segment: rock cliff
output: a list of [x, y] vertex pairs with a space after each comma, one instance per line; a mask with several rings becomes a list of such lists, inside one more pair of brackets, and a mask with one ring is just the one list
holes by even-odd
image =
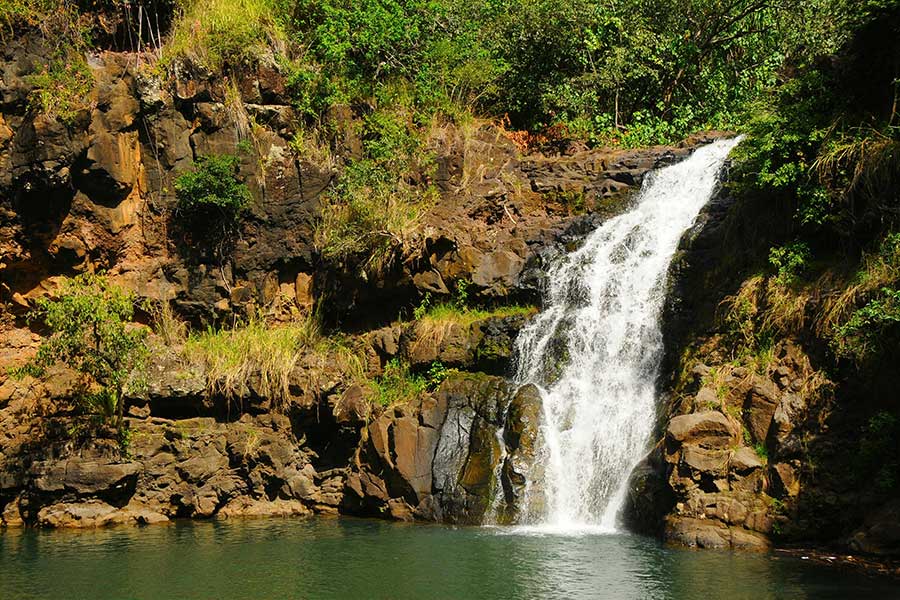
[[[485, 123], [467, 131], [448, 125], [429, 139], [437, 168], [429, 177], [439, 193], [408, 246], [397, 250], [378, 277], [323, 258], [314, 240], [324, 195], [332, 190], [340, 164], [317, 160], [290, 144], [301, 124], [277, 64], [260, 61], [227, 77], [185, 64], [167, 75], [139, 54], [98, 50], [86, 57], [92, 82], [84, 107], [66, 122], [35, 109], [31, 74], [49, 51], [45, 37], [27, 32], [0, 49], [0, 367], [0, 521], [7, 526], [91, 527], [116, 523], [148, 523], [172, 519], [338, 512], [471, 523], [488, 516], [502, 522], [518, 514], [525, 478], [539, 479], [532, 461], [540, 401], [532, 389], [512, 390], [506, 382], [514, 336], [529, 314], [479, 317], [436, 325], [408, 315], [423, 298], [449, 298], [465, 281], [471, 303], [487, 307], [538, 301], [543, 262], [569, 247], [605, 218], [623, 209], [648, 170], [682, 158], [702, 137], [679, 146], [628, 151], [592, 149], [573, 143], [553, 154], [524, 153], [495, 126]], [[153, 306], [165, 305], [194, 327], [219, 326], [255, 315], [286, 324], [315, 310], [360, 358], [352, 377], [346, 365], [311, 354], [300, 356], [283, 383], [286, 393], [273, 396], [262, 372], [249, 372], [237, 391], [218, 388], [205, 362], [187, 357], [161, 333], [153, 336], [146, 390], [127, 398], [126, 434], [120, 439], [71, 402], [79, 390], [75, 374], [60, 368], [42, 381], [6, 377], [6, 368], [23, 364], [47, 332], [25, 318], [37, 298], [52, 295], [62, 277], [100, 271]], [[231, 246], [222, 249], [193, 238], [178, 220], [174, 182], [203, 155], [228, 154], [239, 157], [239, 177], [254, 197]], [[436, 363], [459, 370], [409, 404], [381, 406], [358, 378], [378, 379], [393, 359], [420, 373]], [[365, 106], [330, 110], [331, 149], [338, 156], [352, 156], [360, 144], [356, 122]]]

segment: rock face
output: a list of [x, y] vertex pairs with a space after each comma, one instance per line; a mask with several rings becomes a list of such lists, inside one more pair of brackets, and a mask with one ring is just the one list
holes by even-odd
[[661, 533], [665, 539], [690, 546], [713, 547], [767, 548], [770, 543], [769, 537], [790, 527], [788, 508], [795, 505], [800, 491], [805, 455], [797, 435], [799, 431], [810, 432], [811, 411], [802, 391], [814, 375], [807, 357], [793, 344], [781, 344], [766, 375], [749, 372], [747, 368], [725, 365], [712, 369], [702, 364], [695, 366], [680, 394], [680, 400], [672, 404], [666, 417], [666, 429], [656, 448], [633, 475], [629, 519], [637, 528]]
[[[467, 135], [455, 129], [429, 142], [439, 169], [434, 177], [442, 199], [425, 215], [418, 236], [373, 285], [355, 269], [326, 264], [316, 252], [313, 237], [322, 195], [335, 178], [332, 166], [313, 163], [291, 150], [290, 142], [301, 124], [285, 91], [285, 77], [265, 62], [236, 71], [233, 82], [241, 96], [236, 104], [228, 96], [226, 78], [184, 65], [177, 78], [166, 79], [137, 66], [131, 53], [101, 52], [88, 61], [95, 82], [87, 106], [70, 125], [27, 108], [33, 85], [28, 70], [52, 52], [36, 32], [10, 41], [0, 53], [0, 300], [15, 314], [23, 313], [35, 298], [53, 289], [54, 276], [103, 270], [142, 297], [172, 302], [181, 315], [199, 323], [223, 322], [255, 305], [289, 317], [325, 294], [330, 302], [319, 308], [330, 321], [366, 327], [379, 320], [385, 322], [427, 292], [441, 297], [452, 293], [458, 281], [470, 282], [472, 298], [494, 301], [536, 298], [529, 274], [542, 251], [565, 245], [596, 226], [599, 220], [622, 209], [649, 170], [687, 155], [691, 145], [625, 151], [581, 150], [560, 156], [521, 155], [514, 144], [489, 125]], [[239, 175], [254, 196], [234, 244], [222, 258], [183, 229], [175, 213], [174, 181], [201, 155], [232, 154], [240, 159]], [[338, 107], [327, 115], [334, 129], [356, 139], [332, 140], [336, 150], [359, 146], [353, 120], [359, 118], [349, 107]], [[248, 134], [246, 122], [252, 118], [256, 124]]]
[[526, 482], [540, 485], [534, 474], [540, 406], [539, 396], [533, 387], [527, 386], [513, 394], [505, 380], [487, 375], [464, 374], [452, 376], [444, 382], [435, 395], [414, 405], [390, 410], [368, 426], [368, 438], [360, 449], [355, 469], [348, 479], [348, 502], [366, 513], [388, 512], [398, 519], [420, 518], [453, 523], [477, 524], [488, 518], [503, 520], [520, 510]]
[[705, 411], [677, 416], [669, 421], [665, 441], [665, 461], [668, 466], [668, 483], [678, 500], [673, 514], [667, 516], [665, 526], [665, 539], [691, 546], [718, 547], [765, 548], [768, 543], [765, 537], [757, 534], [768, 532], [767, 506], [757, 499], [756, 494], [764, 484], [763, 465], [752, 449], [740, 446], [740, 425], [719, 411]]
[[[328, 396], [313, 406], [299, 399], [280, 413], [268, 411], [257, 414], [227, 414], [220, 405], [198, 403], [190, 399], [203, 397], [205, 381], [185, 377], [185, 371], [166, 371], [169, 380], [179, 380], [183, 408], [173, 413], [169, 407], [178, 401], [164, 377], [152, 382], [149, 407], [142, 398], [130, 399], [129, 417], [125, 444], [99, 436], [75, 437], [54, 435], [53, 427], [79, 425], [78, 418], [55, 409], [50, 420], [21, 419], [32, 411], [31, 398], [10, 386], [0, 397], [0, 420], [6, 433], [0, 444], [0, 512], [3, 524], [57, 527], [91, 527], [124, 523], [147, 524], [179, 517], [202, 518], [248, 515], [305, 515], [315, 513], [336, 513], [341, 505], [348, 461], [355, 447], [366, 415], [347, 409], [349, 393]], [[167, 404], [155, 405], [152, 397], [165, 389]], [[59, 397], [59, 389], [45, 403]]]

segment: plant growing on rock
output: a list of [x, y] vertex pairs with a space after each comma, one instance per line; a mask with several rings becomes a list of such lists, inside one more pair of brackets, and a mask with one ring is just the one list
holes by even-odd
[[83, 274], [64, 283], [56, 299], [44, 298], [38, 300], [36, 309], [29, 315], [30, 319], [42, 321], [52, 333], [43, 341], [35, 357], [25, 365], [14, 372], [15, 376], [42, 377], [48, 368], [57, 363], [62, 363], [78, 372], [85, 378], [83, 392], [77, 397], [83, 407], [98, 412], [108, 419], [115, 419], [116, 429], [122, 430], [124, 407], [124, 396], [127, 390], [141, 387], [141, 376], [148, 354], [145, 329], [131, 324], [134, 310], [134, 296], [111, 283], [105, 277], [91, 274]]
[[428, 383], [423, 376], [412, 374], [407, 364], [396, 359], [391, 359], [385, 365], [383, 374], [372, 382], [376, 395], [376, 401], [383, 406], [388, 406], [407, 403], [413, 400], [428, 389]]
[[197, 157], [193, 170], [179, 176], [175, 182], [175, 186], [179, 212], [191, 217], [213, 218], [232, 223], [236, 221], [249, 203], [251, 198], [248, 188], [237, 177], [239, 158], [229, 155], [209, 155]]
[[197, 237], [207, 240], [213, 244], [217, 255], [221, 255], [226, 245], [231, 241], [242, 214], [251, 200], [249, 189], [239, 179], [237, 173], [239, 158], [229, 155], [210, 155], [198, 157], [194, 164], [194, 169], [177, 177], [175, 187], [177, 201], [176, 216], [183, 220], [182, 227], [189, 237]]

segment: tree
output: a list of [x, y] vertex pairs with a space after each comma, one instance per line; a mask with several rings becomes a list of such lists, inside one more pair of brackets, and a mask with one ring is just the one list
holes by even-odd
[[147, 330], [131, 324], [134, 308], [134, 296], [109, 282], [105, 277], [91, 274], [83, 274], [65, 282], [56, 299], [44, 298], [37, 301], [37, 307], [29, 314], [29, 320], [41, 320], [53, 333], [42, 342], [34, 359], [13, 373], [18, 376], [42, 377], [50, 365], [62, 363], [86, 376], [85, 392], [79, 395], [79, 401], [88, 409], [99, 410], [108, 419], [115, 417], [115, 427], [121, 432], [123, 422], [124, 396], [127, 389], [138, 384], [138, 374], [143, 370], [148, 354], [146, 343]]

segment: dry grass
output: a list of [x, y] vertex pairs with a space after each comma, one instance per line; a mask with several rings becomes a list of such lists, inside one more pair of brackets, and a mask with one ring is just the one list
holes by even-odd
[[181, 13], [174, 23], [168, 40], [163, 49], [163, 64], [170, 64], [173, 59], [185, 58], [214, 70], [219, 70], [226, 64], [235, 65], [240, 62], [257, 59], [267, 53], [284, 54], [287, 37], [275, 17], [278, 13], [278, 4], [273, 0], [180, 0]]
[[184, 345], [184, 354], [189, 360], [202, 363], [206, 369], [209, 393], [230, 398], [241, 397], [246, 389], [246, 382], [252, 378], [258, 378], [258, 394], [271, 399], [277, 405], [289, 397], [290, 376], [302, 355], [319, 347], [323, 339], [315, 316], [311, 315], [304, 320], [282, 326], [270, 327], [260, 320], [252, 320], [245, 325], [230, 329], [214, 330], [191, 334]]
[[[207, 393], [237, 400], [247, 394], [247, 381], [253, 381], [254, 392], [271, 400], [275, 407], [283, 407], [290, 397], [290, 388], [293, 383], [302, 383], [304, 388], [316, 395], [337, 376], [346, 385], [368, 381], [366, 362], [360, 349], [350, 347], [338, 338], [329, 338], [322, 334], [317, 314], [311, 313], [292, 323], [271, 326], [261, 319], [252, 319], [247, 323], [227, 329], [213, 330], [190, 334], [184, 343], [183, 354], [187, 360], [203, 364], [206, 370]], [[294, 381], [299, 376], [303, 381]]]
[[725, 298], [719, 307], [724, 310], [724, 321], [734, 333], [739, 335], [743, 344], [749, 347], [755, 347], [761, 335], [774, 334], [788, 335], [801, 331], [807, 323], [809, 309], [813, 295], [810, 291], [810, 287], [796, 287], [783, 284], [772, 278], [761, 276], [754, 276], [745, 281], [736, 294]]
[[857, 308], [863, 303], [867, 296], [880, 289], [894, 284], [900, 280], [900, 244], [883, 248], [880, 252], [865, 255], [862, 262], [863, 266], [850, 283], [840, 280], [829, 282], [822, 281], [819, 285], [823, 287], [828, 286], [832, 291], [825, 295], [815, 329], [818, 335], [829, 335], [842, 323], [846, 322]]
[[325, 258], [343, 260], [354, 256], [363, 257], [361, 267], [364, 272], [377, 273], [383, 270], [396, 252], [406, 256], [415, 245], [414, 238], [420, 227], [422, 218], [434, 198], [434, 193], [429, 190], [421, 192], [400, 181], [395, 185], [363, 184], [345, 187], [330, 194], [323, 200], [321, 217], [317, 224], [314, 237], [316, 246]]
[[225, 94], [223, 106], [229, 119], [234, 125], [238, 143], [246, 140], [252, 143], [258, 151], [258, 143], [253, 134], [253, 124], [244, 104], [241, 93], [234, 79], [230, 79], [225, 85]]
[[821, 181], [835, 182], [840, 189], [844, 198], [849, 199], [860, 194], [873, 198], [881, 196], [900, 180], [900, 141], [872, 128], [864, 128], [856, 131], [854, 136], [845, 135], [834, 142], [814, 162], [813, 169]]
[[148, 309], [151, 319], [154, 333], [160, 337], [167, 347], [172, 347], [181, 346], [187, 340], [188, 334], [188, 325], [176, 315], [168, 301], [160, 301], [149, 305]]
[[802, 287], [794, 288], [778, 282], [774, 278], [768, 280], [766, 290], [766, 307], [763, 313], [761, 323], [763, 329], [784, 334], [795, 334], [803, 330], [808, 320], [808, 310], [812, 296], [808, 287]]
[[291, 149], [298, 158], [314, 165], [324, 171], [332, 171], [337, 167], [337, 162], [331, 147], [328, 136], [319, 126], [306, 126], [296, 131], [290, 143]]

